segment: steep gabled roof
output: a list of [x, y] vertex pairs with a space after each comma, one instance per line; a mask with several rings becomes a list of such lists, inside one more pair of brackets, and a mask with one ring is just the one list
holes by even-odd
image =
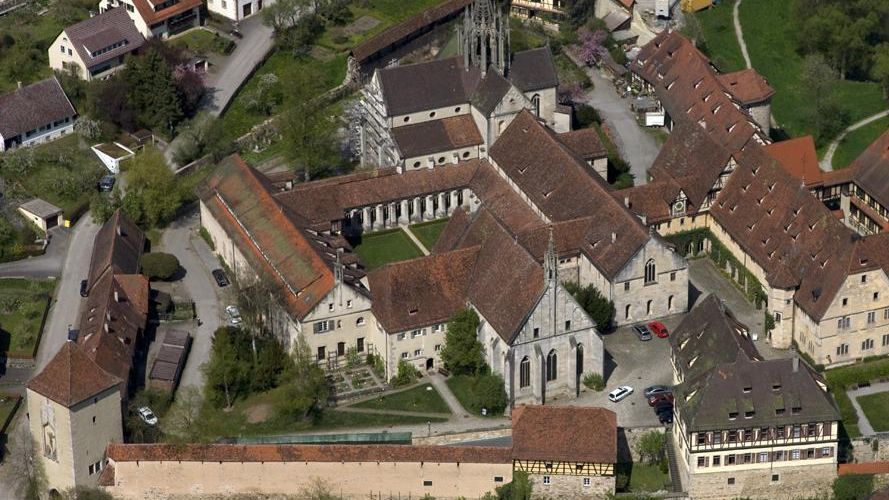
[[598, 133], [594, 127], [565, 132], [558, 134], [558, 139], [573, 152], [582, 159], [589, 161], [607, 157], [608, 153], [601, 140]]
[[95, 238], [90, 264], [89, 279], [90, 288], [109, 268], [113, 273], [128, 274], [134, 274], [139, 272], [139, 260], [145, 247], [145, 239], [144, 234], [129, 217], [118, 209], [101, 227]]
[[[74, 47], [83, 63], [89, 68], [129, 53], [144, 45], [145, 40], [123, 7], [117, 7], [106, 11], [66, 28], [64, 32], [68, 37], [70, 45]], [[99, 51], [118, 43], [123, 45], [93, 57], [91, 53]]]
[[856, 172], [854, 182], [885, 207], [889, 207], [889, 169], [889, 130], [887, 130], [864, 151], [856, 159], [851, 166]]
[[551, 222], [561, 222], [595, 215], [596, 221], [586, 232], [586, 244], [583, 249], [595, 266], [608, 277], [613, 277], [649, 238], [648, 230], [621, 204], [611, 194], [600, 178], [589, 172], [585, 162], [559, 141], [556, 135], [536, 120], [532, 114], [526, 110], [519, 113], [490, 150], [490, 156], [505, 174]]
[[391, 131], [392, 137], [401, 153], [402, 158], [408, 158], [436, 154], [469, 147], [482, 145], [484, 142], [470, 113], [457, 116], [394, 128]]
[[87, 399], [122, 383], [121, 379], [102, 369], [73, 342], [68, 341], [63, 344], [61, 348], [40, 373], [33, 377], [26, 385], [29, 389], [62, 405], [69, 408]]
[[791, 176], [803, 183], [808, 188], [821, 185], [823, 176], [819, 165], [813, 137], [809, 135], [777, 142], [764, 146], [766, 152], [780, 163]]
[[613, 464], [617, 463], [617, 421], [615, 412], [603, 408], [567, 406], [533, 406], [519, 405], [513, 411], [513, 446], [512, 455], [514, 460], [533, 460], [551, 462], [558, 462]]
[[445, 59], [381, 69], [379, 75], [382, 92], [390, 116], [406, 114], [451, 106], [458, 106], [468, 104], [471, 96], [481, 77], [481, 73], [476, 67], [465, 70], [462, 55]]
[[132, 0], [140, 16], [150, 28], [153, 25], [168, 19], [174, 16], [184, 13], [202, 5], [203, 0], [179, 0], [171, 5], [156, 11], [154, 6], [164, 3], [161, 1], [154, 2], [151, 0]]
[[0, 96], [0, 135], [5, 139], [9, 139], [48, 124], [67, 118], [73, 118], [77, 113], [55, 77], [51, 77]]
[[334, 281], [332, 270], [287, 214], [283, 206], [271, 195], [269, 183], [250, 167], [236, 154], [222, 161], [216, 171], [199, 189], [200, 198], [248, 260], [255, 271], [264, 275], [281, 286], [284, 304], [294, 317], [302, 319], [333, 289]]
[[557, 87], [559, 83], [557, 73], [550, 48], [547, 46], [513, 53], [507, 77], [516, 87], [525, 92]]
[[749, 68], [739, 71], [718, 75], [718, 79], [735, 100], [744, 105], [752, 105], [764, 102], [770, 98], [775, 94], [775, 90], [769, 85], [765, 78], [754, 69]]

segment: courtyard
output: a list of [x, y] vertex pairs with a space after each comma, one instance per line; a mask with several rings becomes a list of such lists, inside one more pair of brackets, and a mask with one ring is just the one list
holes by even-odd
[[367, 271], [371, 271], [386, 264], [410, 259], [422, 256], [422, 251], [415, 245], [404, 231], [400, 228], [361, 235], [351, 242], [362, 263]]

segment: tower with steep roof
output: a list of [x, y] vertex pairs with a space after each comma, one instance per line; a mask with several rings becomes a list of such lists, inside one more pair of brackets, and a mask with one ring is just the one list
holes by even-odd
[[467, 69], [474, 66], [481, 68], [483, 75], [490, 66], [503, 75], [508, 71], [509, 59], [509, 34], [508, 19], [504, 17], [502, 11], [493, 0], [474, 0], [466, 9], [462, 26], [458, 25], [459, 45], [460, 51], [464, 57], [464, 64]]

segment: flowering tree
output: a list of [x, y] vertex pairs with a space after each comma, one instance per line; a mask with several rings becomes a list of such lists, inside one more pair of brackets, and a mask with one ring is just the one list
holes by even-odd
[[607, 38], [607, 33], [603, 30], [599, 29], [595, 31], [590, 31], [588, 27], [583, 27], [578, 31], [579, 45], [578, 53], [581, 60], [587, 65], [591, 65], [600, 59], [607, 50], [604, 45]]

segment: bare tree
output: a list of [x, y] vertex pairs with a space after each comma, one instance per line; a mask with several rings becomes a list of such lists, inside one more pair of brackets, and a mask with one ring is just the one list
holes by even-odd
[[190, 442], [195, 440], [200, 433], [197, 428], [204, 399], [200, 389], [195, 386], [187, 386], [179, 389], [174, 403], [162, 422], [162, 429], [165, 434], [183, 442]]

